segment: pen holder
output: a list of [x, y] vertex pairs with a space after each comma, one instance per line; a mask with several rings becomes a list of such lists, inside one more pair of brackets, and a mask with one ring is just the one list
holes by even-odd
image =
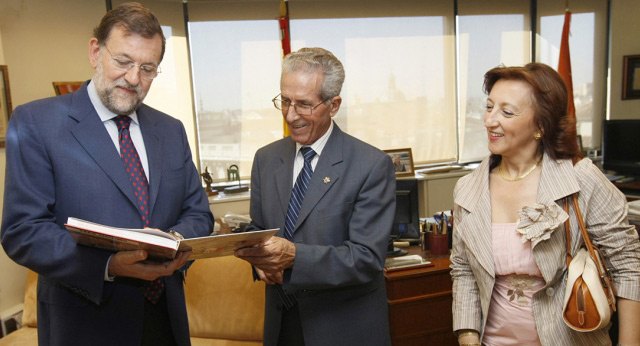
[[428, 236], [429, 248], [432, 255], [437, 256], [445, 255], [449, 253], [449, 249], [448, 242], [449, 237], [448, 234], [436, 234], [431, 232]]

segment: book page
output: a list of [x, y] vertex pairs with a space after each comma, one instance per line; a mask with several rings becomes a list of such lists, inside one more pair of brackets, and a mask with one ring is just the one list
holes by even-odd
[[178, 251], [191, 251], [193, 252], [189, 258], [190, 260], [231, 255], [232, 255], [236, 249], [242, 246], [247, 246], [251, 244], [259, 244], [271, 238], [280, 229], [264, 230], [240, 233], [235, 233], [196, 238], [185, 239], [180, 241], [180, 245]]
[[160, 230], [151, 228], [141, 229], [129, 229], [113, 227], [100, 224], [75, 218], [69, 217], [65, 226], [78, 230], [92, 232], [115, 237], [119, 237], [131, 240], [143, 242], [171, 248], [175, 249], [177, 246], [177, 240], [171, 235]]
[[158, 236], [169, 239], [174, 240], [176, 239], [173, 236], [159, 229], [155, 228], [134, 229], [113, 227], [75, 218], [69, 217], [67, 223], [67, 225], [80, 228], [87, 230], [97, 231], [102, 233], [109, 232], [136, 232]]

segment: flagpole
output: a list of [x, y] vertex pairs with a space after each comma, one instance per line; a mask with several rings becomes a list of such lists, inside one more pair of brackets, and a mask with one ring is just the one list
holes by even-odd
[[[280, 4], [278, 21], [279, 21], [280, 34], [282, 49], [282, 54], [283, 58], [291, 52], [291, 47], [289, 25], [289, 15], [288, 0], [281, 0]], [[283, 120], [283, 137], [289, 136], [289, 130], [285, 120]]]

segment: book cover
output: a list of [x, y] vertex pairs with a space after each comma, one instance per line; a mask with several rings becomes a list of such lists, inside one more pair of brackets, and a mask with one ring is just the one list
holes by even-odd
[[117, 251], [146, 250], [150, 259], [165, 260], [173, 259], [178, 251], [192, 251], [190, 260], [231, 255], [238, 247], [262, 243], [275, 234], [279, 229], [272, 229], [241, 233], [218, 235], [178, 240], [169, 234], [158, 229], [149, 228], [141, 229], [131, 229], [112, 227], [75, 218], [69, 217], [65, 227], [76, 242], [81, 245], [94, 247], [117, 252]]

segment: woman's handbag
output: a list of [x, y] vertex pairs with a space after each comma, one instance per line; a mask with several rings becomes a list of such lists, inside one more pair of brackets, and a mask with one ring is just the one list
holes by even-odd
[[[563, 317], [566, 324], [571, 328], [580, 332], [587, 332], [596, 330], [606, 327], [609, 323], [612, 313], [616, 311], [615, 289], [611, 275], [606, 265], [606, 261], [598, 248], [592, 244], [585, 227], [578, 203], [577, 194], [573, 194], [571, 197], [585, 245], [571, 258], [571, 243], [569, 219], [565, 220], [565, 227], [567, 238], [567, 264], [568, 270], [566, 291], [564, 300]], [[569, 208], [567, 199], [564, 208], [567, 213]]]

